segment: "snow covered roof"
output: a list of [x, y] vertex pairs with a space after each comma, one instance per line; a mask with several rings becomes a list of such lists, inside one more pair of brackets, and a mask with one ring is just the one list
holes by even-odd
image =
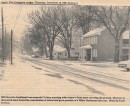
[[129, 39], [129, 30], [125, 31], [122, 35], [122, 38], [125, 39]]
[[39, 48], [38, 47], [36, 48], [37, 47], [32, 47], [33, 52], [39, 51]]
[[105, 27], [106, 26], [102, 27], [92, 30], [81, 37], [84, 37], [82, 38], [86, 37], [98, 35], [100, 35], [102, 31], [103, 31], [107, 28]]
[[66, 49], [58, 45], [54, 45], [54, 51], [57, 52], [62, 52], [66, 50]]
[[85, 46], [81, 46], [80, 49], [84, 49], [82, 48], [87, 49], [91, 49], [93, 47], [91, 45], [87, 45]]

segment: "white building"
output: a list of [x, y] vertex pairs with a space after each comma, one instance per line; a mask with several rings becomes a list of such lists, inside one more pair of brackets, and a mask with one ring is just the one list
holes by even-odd
[[122, 39], [120, 41], [120, 60], [128, 60], [129, 56], [129, 51], [130, 53], [129, 49], [129, 45], [130, 47], [129, 42], [129, 30], [125, 31], [122, 35]]
[[53, 53], [54, 59], [66, 59], [68, 57], [67, 50], [64, 48], [58, 45], [54, 45]]
[[110, 34], [106, 27], [102, 27], [92, 30], [81, 37], [81, 47], [79, 49], [79, 60], [92, 61], [92, 60], [95, 61], [112, 61], [114, 57], [115, 47], [115, 41], [114, 39]]

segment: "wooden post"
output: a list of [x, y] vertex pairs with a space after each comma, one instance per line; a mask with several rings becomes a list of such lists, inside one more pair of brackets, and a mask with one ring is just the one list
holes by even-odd
[[3, 11], [3, 7], [1, 7], [1, 15], [2, 27], [2, 60], [4, 63], [4, 24]]
[[130, 59], [130, 6], [128, 7], [129, 15], [129, 24], [128, 22], [129, 28], [129, 53], [128, 51], [129, 55], [129, 61]]
[[13, 64], [13, 31], [11, 29], [11, 64]]

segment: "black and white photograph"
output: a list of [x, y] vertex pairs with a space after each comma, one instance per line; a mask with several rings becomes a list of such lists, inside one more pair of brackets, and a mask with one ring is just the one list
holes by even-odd
[[76, 2], [42, 1], [27, 1], [23, 0], [19, 1], [15, 0], [1, 0], [0, 7], [0, 105], [14, 105], [18, 106], [21, 104], [28, 106], [35, 104], [39, 106], [46, 104], [53, 104], [53, 106], [62, 105], [74, 105], [89, 106], [89, 103], [98, 104], [94, 106], [102, 104], [111, 104], [111, 106], [126, 106], [130, 104], [130, 6], [124, 5], [97, 5], [81, 4], [75, 1]]

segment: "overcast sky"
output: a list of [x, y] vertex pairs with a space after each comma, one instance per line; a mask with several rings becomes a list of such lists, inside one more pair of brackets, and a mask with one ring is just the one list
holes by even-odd
[[[7, 5], [3, 5], [3, 9], [4, 13], [3, 12], [4, 16], [4, 25], [9, 33], [11, 29], [14, 31], [14, 37], [18, 39], [22, 36], [23, 36], [23, 32], [26, 27], [25, 27], [27, 24], [27, 14], [32, 11], [39, 8], [41, 6], [35, 5], [36, 6], [32, 5], [13, 5], [9, 4]], [[0, 26], [1, 24], [1, 18], [0, 20]], [[1, 17], [1, 13], [0, 11], [0, 15]], [[16, 18], [17, 16], [17, 20]]]
[[[14, 28], [14, 24], [17, 24], [15, 25], [14, 34], [16, 38], [21, 38], [19, 37], [23, 36], [23, 32], [26, 24], [27, 25], [26, 21], [25, 23], [27, 13], [28, 13], [40, 7], [39, 5], [24, 5], [8, 4], [4, 5], [6, 4], [3, 5], [4, 13], [4, 23], [8, 32], [10, 32], [10, 30]], [[86, 0], [44, 0], [45, 2], [48, 1], [67, 1], [65, 2], [70, 1], [78, 2], [80, 4], [94, 4], [96, 3], [98, 6], [98, 2], [100, 5], [103, 4], [108, 5], [108, 1], [104, 0], [91, 0], [87, 0], [87, 3]], [[43, 0], [0, 0], [1, 1], [42, 1], [43, 3]], [[119, 5], [123, 3], [121, 1], [123, 0], [118, 0], [119, 1], [117, 2], [115, 2], [116, 5]], [[129, 4], [128, 2], [126, 3], [123, 1], [124, 5], [128, 5]], [[1, 24], [1, 11], [0, 13], [0, 26]], [[109, 4], [113, 5], [112, 4], [114, 5], [114, 2]], [[17, 15], [18, 15], [17, 21], [16, 19]], [[112, 0], [108, 0], [110, 1], [109, 2], [113, 1]], [[117, 0], [113, 0], [114, 1], [117, 1]], [[1, 3], [0, 6], [2, 6]], [[98, 1], [96, 2], [94, 1]], [[15, 22], [16, 20], [17, 22]]]

